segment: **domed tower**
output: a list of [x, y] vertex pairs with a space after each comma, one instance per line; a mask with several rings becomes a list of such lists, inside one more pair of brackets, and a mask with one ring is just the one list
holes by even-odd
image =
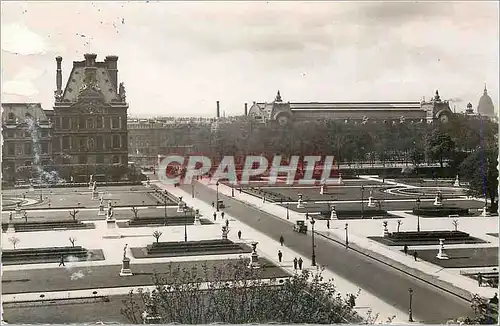
[[467, 108], [465, 112], [468, 115], [473, 115], [474, 113], [472, 104], [470, 102], [467, 104]]
[[491, 117], [495, 116], [494, 106], [491, 98], [488, 94], [487, 92], [486, 83], [485, 86], [483, 94], [480, 99], [479, 102], [477, 109], [478, 110], [478, 114]]

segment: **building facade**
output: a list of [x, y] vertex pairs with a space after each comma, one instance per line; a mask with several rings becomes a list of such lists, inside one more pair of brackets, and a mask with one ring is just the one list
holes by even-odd
[[2, 103], [2, 177], [4, 182], [13, 183], [35, 179], [40, 176], [40, 172], [48, 167], [52, 164], [52, 146], [51, 142], [53, 127], [50, 117], [50, 112], [43, 110], [40, 103]]
[[84, 61], [74, 61], [72, 70], [69, 75], [65, 88], [62, 90], [62, 82], [61, 57], [56, 57], [56, 85], [54, 109], [52, 120], [54, 124], [53, 151], [54, 161], [63, 178], [68, 179], [72, 177], [74, 181], [87, 181], [91, 173], [98, 180], [115, 180], [125, 177], [128, 166], [127, 105], [124, 83], [118, 81], [117, 56], [107, 56], [103, 62], [96, 61], [97, 54], [84, 54]]
[[270, 103], [265, 102], [261, 103], [254, 102], [247, 114], [257, 121], [263, 123], [272, 122], [276, 122], [281, 125], [285, 125], [292, 121], [319, 120], [341, 120], [364, 121], [372, 120], [379, 121], [399, 121], [403, 120], [412, 121], [424, 121], [431, 122], [435, 120], [447, 121], [452, 114], [448, 101], [442, 101], [437, 90], [435, 95], [430, 101], [410, 102], [352, 102], [348, 103], [334, 102], [329, 103], [309, 102], [305, 103], [299, 102], [283, 102], [279, 90], [274, 101]]

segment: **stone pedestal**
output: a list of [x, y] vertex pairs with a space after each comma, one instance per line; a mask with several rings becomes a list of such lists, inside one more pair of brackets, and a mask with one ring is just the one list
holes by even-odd
[[297, 204], [297, 208], [304, 208], [304, 205], [302, 199], [299, 199]]
[[182, 201], [179, 201], [178, 206], [177, 212], [180, 213], [182, 213], [183, 212], [184, 204]]
[[20, 207], [16, 207], [15, 211], [17, 215], [21, 215], [22, 213], [22, 209]]
[[106, 215], [105, 211], [104, 210], [104, 206], [100, 205], [99, 207], [98, 216], [102, 216]]
[[438, 253], [436, 257], [436, 258], [441, 260], [445, 260], [450, 259], [444, 251], [444, 240], [446, 239], [439, 239], [439, 246]]
[[384, 237], [388, 237], [389, 236], [389, 232], [388, 227], [386, 223], [384, 223], [384, 227], [383, 234]]
[[122, 267], [119, 275], [123, 277], [124, 276], [132, 276], [133, 274], [130, 268], [130, 260], [128, 257], [124, 257], [122, 261]]
[[330, 208], [332, 209], [331, 210], [330, 219], [338, 219], [338, 217], [334, 206]]
[[259, 259], [258, 254], [254, 251], [251, 256], [251, 260], [248, 267], [251, 268], [260, 268]]
[[340, 175], [337, 183], [339, 184], [337, 185], [343, 185], [344, 183], [341, 175]]
[[196, 209], [194, 219], [194, 225], [201, 225], [200, 216], [199, 209]]
[[14, 224], [10, 223], [8, 225], [7, 233], [15, 233], [15, 229]]
[[368, 199], [368, 203], [367, 206], [370, 207], [375, 207], [375, 203], [372, 196], [371, 195]]
[[439, 196], [436, 196], [433, 204], [435, 206], [441, 206], [443, 205], [442, 200]]
[[487, 210], [487, 206], [485, 205], [482, 211], [481, 215], [482, 217], [486, 217], [490, 216], [490, 214]]
[[454, 185], [452, 186], [456, 187], [460, 187], [460, 184], [459, 179], [457, 174], [455, 181], [454, 180]]
[[103, 238], [108, 239], [117, 239], [121, 238], [121, 236], [118, 231], [118, 228], [116, 224], [116, 220], [112, 219], [114, 220], [106, 220], [106, 224], [107, 229], [106, 233], [103, 237]]
[[321, 185], [320, 190], [320, 194], [323, 195], [326, 193], [326, 187], [323, 183], [323, 185]]

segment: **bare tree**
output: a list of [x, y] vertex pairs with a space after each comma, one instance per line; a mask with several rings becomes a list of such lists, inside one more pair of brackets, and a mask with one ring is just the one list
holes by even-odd
[[13, 237], [12, 237], [8, 239], [10, 243], [11, 242], [12, 244], [14, 249], [16, 249], [16, 245], [20, 242], [19, 238]]
[[403, 224], [401, 220], [398, 220], [397, 223], [397, 232], [399, 233], [400, 232], [400, 228], [402, 224]]
[[138, 207], [137, 209], [134, 205], [133, 207], [132, 205], [131, 210], [133, 212], [135, 220], [136, 219], [138, 218]]
[[73, 220], [76, 221], [76, 216], [79, 212], [79, 210], [78, 209], [74, 209], [71, 211], [69, 211], [69, 213]]
[[452, 222], [453, 225], [455, 229], [455, 231], [458, 231], [458, 224], [459, 224], [457, 219], [454, 219]]
[[156, 240], [157, 244], [159, 242], [159, 238], [162, 236], [162, 232], [158, 230], [154, 231], [152, 235], [153, 235], [153, 236]]
[[75, 243], [76, 239], [71, 237], [69, 237], [69, 238], [70, 243], [71, 241], [72, 247], [75, 247]]

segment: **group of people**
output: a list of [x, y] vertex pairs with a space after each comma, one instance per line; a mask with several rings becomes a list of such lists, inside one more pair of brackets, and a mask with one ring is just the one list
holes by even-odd
[[[415, 250], [414, 250], [412, 255], [413, 255], [415, 261], [417, 261], [418, 257], [418, 252]], [[404, 245], [403, 251], [405, 254], [406, 256], [408, 253], [408, 246], [406, 245]]]
[[[303, 260], [300, 256], [297, 260], [297, 257], [295, 257], [293, 261], [294, 266], [294, 270], [298, 270], [296, 269], [302, 270]], [[278, 260], [281, 264], [283, 258], [283, 254], [281, 250], [278, 250]], [[285, 242], [283, 235], [281, 235], [279, 240], [282, 247], [283, 245], [284, 247], [284, 240]]]

